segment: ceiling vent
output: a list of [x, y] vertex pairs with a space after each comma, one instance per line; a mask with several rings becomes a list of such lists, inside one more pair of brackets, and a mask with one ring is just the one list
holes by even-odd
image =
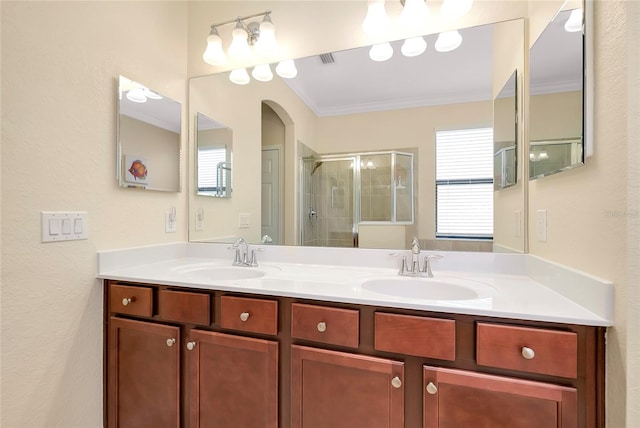
[[320, 58], [323, 64], [330, 64], [335, 63], [335, 60], [332, 54], [333, 53], [326, 53], [320, 55]]

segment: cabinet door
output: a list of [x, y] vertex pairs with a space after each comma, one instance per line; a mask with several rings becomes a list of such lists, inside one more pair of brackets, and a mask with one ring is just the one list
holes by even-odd
[[424, 428], [577, 428], [577, 391], [573, 388], [512, 378], [488, 375], [460, 370], [438, 368], [425, 366], [423, 370], [424, 394]]
[[187, 344], [189, 364], [189, 407], [191, 428], [276, 428], [278, 424], [278, 342], [206, 331], [192, 330]]
[[180, 364], [180, 331], [178, 327], [117, 318], [110, 318], [108, 353], [108, 428], [171, 428], [180, 426], [179, 380]]
[[404, 379], [404, 366], [402, 362], [366, 356], [293, 345], [291, 354], [292, 376], [291, 395], [291, 428], [352, 428], [356, 427], [379, 428], [399, 428], [404, 426], [404, 395], [402, 383]]

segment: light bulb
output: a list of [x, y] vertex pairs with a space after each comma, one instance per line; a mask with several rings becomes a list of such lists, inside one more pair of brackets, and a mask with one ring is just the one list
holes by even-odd
[[275, 56], [278, 52], [278, 47], [277, 42], [275, 36], [275, 27], [270, 18], [268, 14], [266, 14], [260, 26], [260, 35], [257, 41], [255, 46], [261, 53], [266, 56]]
[[232, 33], [232, 42], [228, 50], [230, 56], [238, 60], [243, 60], [250, 56], [251, 52], [247, 40], [248, 34], [243, 25], [239, 20], [236, 26]]
[[127, 99], [128, 99], [133, 102], [138, 103], [144, 103], [147, 101], [147, 97], [145, 96], [144, 89], [140, 87], [136, 87], [128, 91], [126, 95]]
[[232, 71], [231, 72], [229, 76], [230, 81], [236, 84], [241, 85], [245, 85], [249, 83], [250, 82], [250, 78], [245, 68], [240, 68], [242, 69], [236, 69]]
[[393, 49], [390, 43], [384, 43], [378, 44], [372, 46], [369, 52], [369, 55], [371, 59], [378, 62], [382, 62], [390, 59], [393, 55]]
[[264, 82], [271, 81], [273, 77], [273, 74], [270, 68], [269, 64], [262, 64], [254, 67], [253, 72], [252, 70], [252, 75], [256, 80]]
[[216, 29], [212, 28], [210, 33], [207, 39], [207, 47], [203, 55], [203, 60], [207, 63], [214, 66], [221, 66], [225, 64], [227, 59], [222, 47], [222, 41]]
[[362, 28], [365, 33], [370, 34], [382, 33], [388, 30], [390, 26], [390, 20], [386, 13], [384, 0], [369, 0], [367, 14], [362, 24]]
[[279, 63], [276, 67], [276, 72], [280, 77], [285, 78], [293, 78], [297, 76], [297, 71], [294, 60], [290, 59], [288, 60], [284, 60]]
[[468, 13], [472, 6], [474, 0], [444, 0], [441, 6], [440, 11], [440, 15], [443, 17], [453, 19], [459, 18]]
[[404, 6], [400, 16], [400, 20], [403, 26], [413, 29], [418, 29], [425, 24], [428, 16], [429, 10], [424, 0], [405, 0]]
[[416, 56], [422, 54], [426, 50], [427, 46], [426, 42], [423, 37], [416, 37], [410, 38], [405, 40], [401, 48], [401, 51], [404, 56], [411, 57]]
[[583, 18], [583, 13], [582, 9], [575, 9], [571, 11], [570, 16], [564, 25], [565, 31], [570, 32], [577, 32], [582, 30]]
[[448, 52], [454, 50], [460, 46], [462, 42], [462, 37], [457, 30], [444, 32], [439, 34], [437, 39], [435, 43], [435, 49], [439, 52]]

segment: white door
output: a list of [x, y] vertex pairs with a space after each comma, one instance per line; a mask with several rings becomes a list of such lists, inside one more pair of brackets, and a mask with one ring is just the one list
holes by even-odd
[[280, 148], [262, 149], [262, 174], [261, 197], [261, 236], [267, 235], [271, 237], [273, 244], [281, 244], [280, 217]]

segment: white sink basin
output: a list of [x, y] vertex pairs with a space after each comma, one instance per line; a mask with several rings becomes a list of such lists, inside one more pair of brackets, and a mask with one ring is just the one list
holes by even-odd
[[363, 282], [361, 286], [363, 289], [390, 296], [418, 299], [437, 300], [474, 300], [493, 296], [496, 292], [495, 288], [482, 282], [450, 277], [433, 278], [407, 277], [398, 276], [373, 279]]
[[187, 279], [201, 281], [229, 281], [260, 278], [266, 275], [268, 270], [273, 270], [278, 268], [271, 267], [267, 268], [243, 266], [234, 266], [204, 263], [178, 267], [172, 270]]

